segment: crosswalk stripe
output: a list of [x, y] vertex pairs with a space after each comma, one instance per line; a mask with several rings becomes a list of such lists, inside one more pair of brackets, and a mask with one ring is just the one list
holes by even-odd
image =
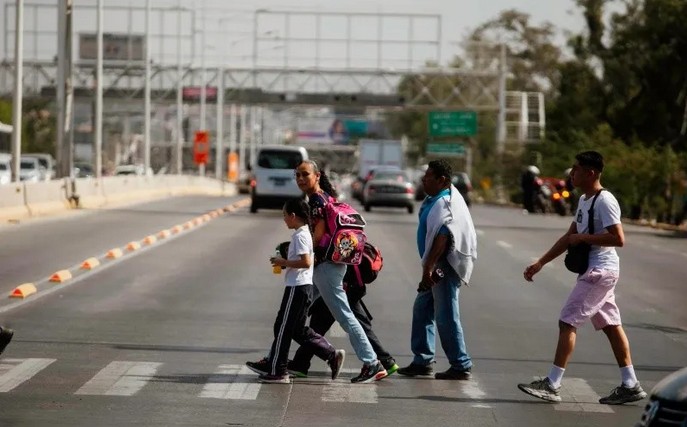
[[151, 362], [115, 361], [110, 363], [79, 389], [75, 394], [80, 395], [99, 395], [122, 396], [130, 396], [140, 391], [155, 374], [161, 363]]
[[27, 359], [3, 359], [4, 363], [0, 365], [0, 392], [6, 392], [10, 391], [32, 377], [55, 361], [57, 359], [33, 358]]
[[[324, 402], [346, 402], [355, 403], [374, 404], [378, 403], [377, 387], [375, 383], [363, 384], [355, 384], [351, 383], [349, 378], [338, 378], [336, 380], [326, 384], [324, 388], [321, 400]], [[359, 372], [353, 369], [343, 369], [341, 373], [351, 373], [357, 375]]]
[[561, 390], [561, 395], [563, 402], [553, 406], [556, 411], [574, 412], [615, 413], [608, 405], [599, 404], [598, 401], [600, 397], [584, 379], [578, 378], [564, 378]]
[[[462, 382], [462, 392], [466, 394], [470, 399], [477, 400], [481, 400], [487, 398], [487, 393], [481, 388], [478, 380], [473, 376], [471, 380]], [[470, 406], [478, 408], [491, 408], [491, 406], [487, 404], [481, 403], [475, 403]]]
[[256, 400], [262, 384], [255, 382], [242, 382], [236, 381], [240, 376], [255, 375], [245, 365], [219, 365], [213, 376], [209, 378], [208, 382], [204, 387], [200, 395], [203, 398], [211, 398], [237, 400]]

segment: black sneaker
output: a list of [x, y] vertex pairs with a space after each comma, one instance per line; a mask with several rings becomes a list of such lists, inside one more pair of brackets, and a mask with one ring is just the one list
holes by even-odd
[[397, 372], [400, 368], [393, 358], [389, 358], [384, 360], [380, 360], [380, 361], [387, 372], [388, 376], [389, 376]]
[[296, 366], [291, 359], [287, 363], [287, 370], [290, 375], [297, 378], [307, 378], [308, 376], [308, 369], [304, 369]]
[[433, 369], [433, 362], [427, 365], [421, 365], [413, 363], [405, 367], [398, 369], [397, 372], [402, 375], [407, 376], [413, 377], [418, 376], [432, 376], [434, 372]]
[[647, 393], [643, 390], [638, 382], [634, 387], [630, 388], [622, 384], [611, 391], [610, 395], [599, 399], [599, 404], [618, 405], [638, 401], [647, 397]]
[[369, 383], [380, 380], [388, 375], [387, 372], [378, 360], [375, 364], [371, 365], [364, 365], [359, 375], [351, 379], [351, 383]]
[[268, 375], [271, 371], [271, 367], [268, 358], [264, 358], [256, 362], [246, 362], [246, 366], [251, 370], [256, 373], [260, 375]]
[[4, 328], [0, 327], [0, 354], [2, 354], [6, 347], [12, 339], [14, 332], [12, 329]]
[[345, 351], [342, 349], [336, 351], [332, 357], [327, 363], [331, 369], [331, 379], [334, 380], [338, 377], [344, 362], [345, 358]]
[[469, 380], [471, 377], [471, 369], [461, 370], [455, 369], [451, 367], [447, 370], [443, 372], [437, 372], [435, 375], [435, 379], [442, 380]]

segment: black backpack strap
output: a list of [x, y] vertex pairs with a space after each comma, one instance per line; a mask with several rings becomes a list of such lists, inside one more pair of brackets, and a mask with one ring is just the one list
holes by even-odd
[[603, 188], [599, 190], [598, 191], [593, 198], [592, 203], [588, 212], [588, 234], [594, 234], [593, 216], [594, 212], [594, 206], [597, 199], [601, 192], [605, 190]]

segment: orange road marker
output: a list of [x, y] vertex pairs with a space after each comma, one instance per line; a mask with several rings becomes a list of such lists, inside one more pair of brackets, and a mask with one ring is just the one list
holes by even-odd
[[184, 228], [180, 225], [175, 225], [171, 230], [172, 234], [176, 234], [180, 233], [183, 229]]
[[72, 278], [72, 273], [68, 270], [60, 270], [52, 275], [49, 280], [50, 282], [61, 283], [66, 281]]
[[130, 251], [134, 251], [140, 249], [141, 246], [139, 242], [135, 241], [131, 241], [127, 246], [127, 250]]
[[95, 257], [91, 257], [86, 260], [82, 263], [80, 268], [83, 270], [90, 270], [100, 265], [100, 261], [96, 258]]
[[109, 259], [114, 259], [119, 258], [122, 256], [123, 256], [122, 250], [119, 248], [114, 248], [107, 252], [106, 257]]
[[161, 231], [160, 231], [157, 236], [158, 238], [163, 239], [167, 238], [172, 234], [170, 230], [166, 229]]
[[33, 283], [25, 283], [18, 286], [10, 293], [9, 298], [25, 298], [35, 293], [36, 293], [37, 289]]
[[153, 235], [149, 235], [143, 240], [144, 244], [149, 245], [151, 245], [157, 242], [157, 238]]

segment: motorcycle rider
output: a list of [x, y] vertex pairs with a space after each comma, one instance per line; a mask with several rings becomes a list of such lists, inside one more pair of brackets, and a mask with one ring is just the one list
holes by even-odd
[[530, 213], [535, 213], [534, 198], [537, 190], [537, 186], [536, 182], [537, 178], [540, 173], [539, 169], [535, 165], [531, 165], [526, 168], [521, 177], [521, 185], [523, 193], [523, 207]]

